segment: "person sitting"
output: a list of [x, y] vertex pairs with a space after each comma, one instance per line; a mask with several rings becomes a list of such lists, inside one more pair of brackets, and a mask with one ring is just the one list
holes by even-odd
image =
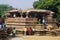
[[51, 25], [49, 25], [46, 27], [48, 31], [49, 30], [50, 30], [54, 27]]
[[32, 31], [30, 27], [28, 27], [27, 30], [27, 35], [32, 35]]

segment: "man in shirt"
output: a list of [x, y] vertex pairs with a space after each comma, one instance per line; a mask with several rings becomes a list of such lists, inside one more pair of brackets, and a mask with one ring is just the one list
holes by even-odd
[[46, 28], [46, 22], [44, 18], [42, 21], [44, 28], [45, 30]]

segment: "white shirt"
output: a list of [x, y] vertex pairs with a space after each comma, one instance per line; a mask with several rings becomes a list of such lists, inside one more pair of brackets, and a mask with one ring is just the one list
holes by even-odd
[[45, 23], [45, 22], [44, 18], [42, 22]]
[[1, 26], [0, 24], [0, 28], [1, 30]]

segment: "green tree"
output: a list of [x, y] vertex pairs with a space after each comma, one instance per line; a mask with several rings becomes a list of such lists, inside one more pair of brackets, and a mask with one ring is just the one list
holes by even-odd
[[58, 19], [59, 22], [60, 20], [60, 0], [38, 0], [33, 3], [33, 7], [36, 9], [43, 9], [50, 10], [56, 13], [54, 15], [53, 17]]
[[6, 11], [13, 8], [13, 7], [8, 5], [0, 4], [0, 18], [4, 18], [3, 17]]

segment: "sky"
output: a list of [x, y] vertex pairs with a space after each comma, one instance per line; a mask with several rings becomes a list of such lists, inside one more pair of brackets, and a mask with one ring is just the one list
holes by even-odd
[[34, 1], [37, 1], [35, 0], [0, 0], [0, 4], [7, 4], [14, 7], [15, 8], [23, 8], [21, 9], [28, 8], [33, 8], [33, 6], [32, 6]]

